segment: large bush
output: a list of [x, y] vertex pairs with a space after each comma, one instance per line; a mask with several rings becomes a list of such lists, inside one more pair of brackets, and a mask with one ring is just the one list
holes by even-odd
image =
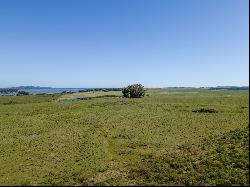
[[131, 98], [139, 98], [144, 96], [145, 95], [145, 91], [143, 86], [140, 84], [132, 84], [134, 85], [130, 85], [125, 88], [123, 88], [122, 92], [124, 97]]

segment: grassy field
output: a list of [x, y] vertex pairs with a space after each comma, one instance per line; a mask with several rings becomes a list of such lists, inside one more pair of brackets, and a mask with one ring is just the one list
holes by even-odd
[[111, 91], [107, 92], [101, 91], [95, 91], [91, 92], [84, 92], [68, 94], [64, 94], [57, 99], [60, 101], [65, 99], [76, 98], [88, 98], [99, 97], [103, 97], [108, 96], [106, 97], [115, 96], [122, 96], [122, 92], [120, 91]]
[[[248, 91], [213, 91], [197, 89], [149, 89], [144, 98], [136, 99], [130, 99], [119, 97], [98, 97], [108, 95], [121, 95], [120, 91], [114, 93], [108, 92], [43, 95], [38, 95], [13, 97], [7, 96], [0, 97], [0, 185], [249, 185], [248, 171], [249, 161], [249, 120], [249, 100]], [[60, 102], [63, 98], [90, 97], [93, 99], [68, 102]], [[219, 113], [195, 113], [191, 111], [202, 108], [215, 109]]]

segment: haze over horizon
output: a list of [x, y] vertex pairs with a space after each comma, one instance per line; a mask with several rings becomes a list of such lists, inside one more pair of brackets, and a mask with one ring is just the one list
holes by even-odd
[[36, 1], [28, 0], [1, 0], [0, 5], [0, 63], [1, 67], [0, 80], [0, 87], [12, 87], [26, 85], [60, 88], [73, 88], [122, 87], [134, 83], [140, 83], [147, 87], [155, 88], [160, 87], [201, 87], [224, 86], [249, 86], [249, 13], [248, 8], [249, 4], [247, 0], [188, 0], [171, 0], [167, 1], [161, 0], [122, 0], [118, 1], [112, 0], [87, 0], [83, 1], [77, 0], [72, 1], [62, 0], [40, 0]]

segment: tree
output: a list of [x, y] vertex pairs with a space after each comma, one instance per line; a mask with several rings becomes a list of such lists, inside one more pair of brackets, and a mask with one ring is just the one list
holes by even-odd
[[122, 92], [124, 97], [129, 98], [137, 98], [144, 97], [145, 93], [144, 86], [143, 86], [140, 84], [132, 84], [134, 85], [130, 85], [124, 88], [123, 88]]

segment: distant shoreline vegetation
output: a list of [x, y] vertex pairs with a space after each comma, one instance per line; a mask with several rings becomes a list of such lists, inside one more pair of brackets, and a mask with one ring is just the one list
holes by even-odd
[[0, 88], [0, 93], [3, 94], [15, 94], [19, 92], [20, 91], [28, 90], [33, 89], [52, 89], [52, 87], [48, 87], [32, 86], [21, 86], [17, 87], [3, 88]]
[[235, 86], [219, 86], [215, 87], [210, 87], [207, 89], [212, 90], [249, 90], [249, 87], [247, 86], [243, 86], [239, 87]]
[[18, 89], [12, 88], [0, 88], [0, 93], [5, 94], [15, 93], [18, 92]]

